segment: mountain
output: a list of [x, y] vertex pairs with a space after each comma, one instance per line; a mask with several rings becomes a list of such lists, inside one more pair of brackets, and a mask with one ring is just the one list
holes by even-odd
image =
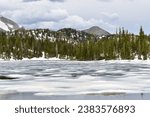
[[87, 33], [92, 34], [99, 37], [112, 35], [110, 33], [101, 28], [97, 26], [92, 26], [94, 27], [88, 28], [90, 29], [82, 30]]
[[96, 37], [88, 33], [74, 29], [70, 28], [64, 28], [57, 31], [57, 32], [62, 34], [64, 36], [69, 39], [74, 39], [72, 40], [79, 41], [86, 40], [88, 38], [94, 38]]
[[31, 29], [29, 30], [21, 28], [19, 29], [14, 31], [8, 32], [7, 31], [7, 36], [15, 36], [24, 38], [29, 37], [33, 39], [33, 38], [39, 40], [45, 40], [47, 39], [51, 41], [52, 42], [56, 41], [57, 40], [68, 40], [70, 42], [77, 42], [89, 39], [94, 39], [92, 40], [98, 39], [97, 37], [91, 34], [85, 32], [70, 28], [64, 28], [57, 31], [55, 31], [48, 29]]
[[9, 19], [2, 16], [0, 16], [0, 31], [9, 32], [6, 34], [11, 35], [21, 35], [23, 37], [28, 36], [37, 39], [48, 39], [52, 41], [57, 40], [70, 40], [71, 42], [82, 41], [88, 39], [99, 39], [99, 37], [110, 35], [108, 32], [96, 26], [94, 26], [89, 29], [82, 31], [70, 28], [64, 28], [57, 31], [55, 31], [48, 29], [32, 29], [30, 30], [19, 28], [19, 25], [13, 21]]
[[11, 31], [19, 29], [19, 25], [13, 21], [9, 19], [2, 16], [0, 16], [0, 31]]

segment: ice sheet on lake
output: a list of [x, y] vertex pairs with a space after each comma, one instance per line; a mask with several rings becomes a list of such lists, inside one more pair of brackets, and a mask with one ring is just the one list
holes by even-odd
[[114, 93], [150, 93], [150, 62], [148, 61], [92, 61], [83, 62], [75, 61], [0, 61], [0, 76], [15, 77], [20, 78], [13, 80], [0, 80], [0, 92], [16, 91], [17, 92], [35, 92], [34, 95], [39, 95], [43, 96], [50, 95], [86, 95], [91, 94]]

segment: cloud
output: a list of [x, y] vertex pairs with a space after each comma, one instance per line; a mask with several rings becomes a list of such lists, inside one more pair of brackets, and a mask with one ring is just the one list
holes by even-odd
[[57, 2], [64, 2], [66, 0], [50, 0], [48, 1]]
[[79, 29], [84, 29], [94, 26], [99, 26], [103, 28], [110, 29], [111, 30], [115, 28], [115, 26], [110, 24], [106, 22], [101, 19], [88, 19], [88, 20], [83, 18], [79, 16], [70, 16], [65, 19], [60, 21], [59, 24], [60, 22], [60, 27], [67, 27]]
[[19, 0], [10, 0], [12, 1], [8, 0], [0, 0], [0, 12], [11, 10], [11, 11], [16, 9], [20, 8], [20, 3], [23, 1]]
[[23, 2], [34, 2], [39, 1], [41, 0], [23, 0]]
[[29, 24], [22, 25], [26, 28], [32, 29], [37, 28], [41, 28], [48, 29], [46, 28], [52, 29], [56, 29], [51, 27], [55, 26], [53, 25], [56, 23], [52, 21], [43, 21], [35, 23], [29, 25]]
[[[111, 2], [116, 0], [98, 0], [96, 1], [107, 2]], [[122, 0], [125, 1], [135, 1], [133, 0]]]
[[86, 29], [93, 26], [98, 26], [102, 28], [106, 29], [111, 32], [113, 32], [116, 28], [116, 26], [104, 21], [100, 19], [88, 19], [88, 20], [76, 15], [71, 15], [69, 16], [64, 19], [57, 21], [43, 21], [39, 22], [29, 25], [25, 25], [26, 27], [31, 28], [49, 28], [53, 30], [57, 30], [63, 28], [72, 28], [81, 30]]
[[119, 19], [119, 15], [117, 13], [113, 13], [101, 12], [100, 14], [103, 19], [103, 20], [110, 21], [117, 21]]
[[114, 0], [97, 0], [103, 2], [109, 2]]
[[[59, 7], [64, 5], [60, 4], [55, 4], [55, 5], [52, 3], [57, 1], [59, 2], [63, 1], [62, 2], [65, 0], [11, 0], [17, 2], [12, 2], [12, 5], [8, 4], [9, 2], [9, 0], [5, 0], [5, 2], [0, 2], [1, 3], [0, 5], [1, 14], [6, 17], [11, 19], [18, 23], [18, 24], [23, 26], [26, 28], [48, 28], [56, 30], [67, 27], [79, 29], [85, 29], [95, 25], [99, 26], [110, 31], [114, 30], [116, 26], [101, 19], [95, 18], [91, 18], [87, 19], [83, 16], [79, 16], [79, 14], [74, 13], [70, 13], [70, 11], [66, 9], [63, 8], [65, 7]], [[5, 6], [5, 8], [11, 8], [13, 9], [9, 9], [1, 10], [2, 8], [1, 6]], [[116, 17], [112, 15], [111, 17]]]
[[[41, 1], [43, 0], [23, 0], [23, 2], [34, 2]], [[57, 2], [64, 2], [66, 0], [48, 0], [46, 1]]]
[[5, 14], [4, 16], [8, 15], [6, 16], [13, 18], [11, 19], [15, 19], [15, 21], [19, 23], [24, 25], [25, 23], [25, 25], [28, 24], [28, 25], [39, 22], [44, 21], [42, 22], [49, 21], [55, 21], [55, 22], [65, 18], [68, 16], [68, 12], [64, 9], [51, 9], [47, 8], [38, 10], [37, 7], [30, 9], [27, 8], [24, 12], [22, 8], [22, 10], [9, 11], [2, 13]]

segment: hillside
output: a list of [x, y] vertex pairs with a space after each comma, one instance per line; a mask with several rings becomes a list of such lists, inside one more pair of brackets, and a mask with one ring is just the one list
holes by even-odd
[[63, 28], [65, 29], [61, 29], [57, 31], [55, 31], [48, 29], [33, 29], [31, 30], [21, 29], [10, 32], [5, 33], [8, 35], [6, 36], [18, 36], [24, 38], [27, 36], [28, 36], [35, 39], [40, 40], [45, 39], [43, 40], [47, 39], [53, 42], [53, 41], [60, 40], [65, 40], [71, 42], [76, 42], [83, 41], [89, 39], [97, 40], [98, 38], [95, 36], [91, 34], [86, 33], [82, 31], [79, 31], [75, 29], [67, 28]]
[[[150, 36], [145, 35], [143, 30], [141, 27], [139, 35], [134, 35], [127, 32], [129, 31], [121, 30], [115, 35], [103, 37], [102, 39], [98, 39], [92, 35], [90, 35], [81, 31], [77, 31], [73, 29], [64, 29], [57, 31], [52, 31], [48, 29], [47, 29], [26, 30], [22, 29], [11, 32], [0, 32], [0, 58], [7, 60], [11, 59], [15, 59], [20, 60], [24, 58], [29, 58], [27, 59], [43, 57], [48, 58], [54, 57], [73, 60], [119, 60], [117, 59], [125, 60], [129, 60], [140, 59], [145, 60], [150, 59]], [[83, 37], [82, 40], [80, 40], [80, 37]]]

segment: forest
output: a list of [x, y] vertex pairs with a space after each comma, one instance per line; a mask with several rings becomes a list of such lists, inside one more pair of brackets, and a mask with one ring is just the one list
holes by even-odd
[[[145, 34], [143, 28], [141, 27], [139, 31], [139, 34], [137, 35], [130, 33], [126, 30], [123, 29], [125, 28], [120, 28], [115, 34], [108, 36], [99, 39], [93, 36], [84, 36], [82, 40], [82, 35], [80, 36], [80, 40], [67, 38], [64, 34], [65, 33], [57, 32], [53, 32], [48, 30], [43, 30], [44, 33], [42, 33], [42, 31], [38, 29], [33, 33], [27, 33], [26, 30], [18, 30], [11, 32], [0, 32], [0, 58], [5, 60], [9, 60], [12, 58], [16, 60], [21, 60], [24, 58], [38, 58], [43, 56], [46, 58], [56, 57], [61, 59], [76, 60], [84, 61], [89, 60], [132, 60], [137, 59], [142, 60], [146, 60], [150, 58], [150, 36]], [[40, 35], [40, 38], [38, 38], [34, 35]], [[67, 33], [69, 33], [69, 35], [71, 35], [71, 31]], [[33, 30], [30, 30], [30, 32], [33, 32]], [[48, 35], [42, 35], [42, 34], [46, 34], [45, 33]]]

